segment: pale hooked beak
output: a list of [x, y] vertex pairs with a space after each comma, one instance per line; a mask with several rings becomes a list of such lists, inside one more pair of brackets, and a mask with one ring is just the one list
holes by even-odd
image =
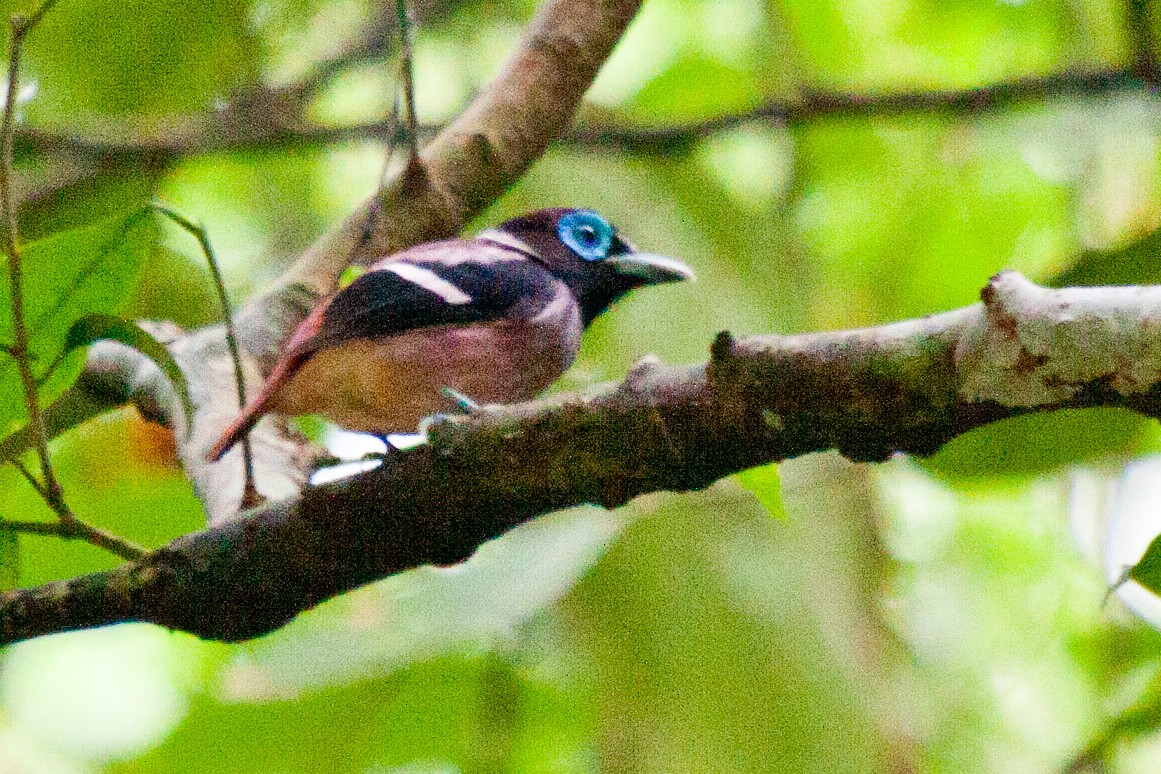
[[610, 256], [607, 260], [618, 274], [635, 278], [646, 284], [658, 284], [682, 281], [695, 281], [694, 272], [686, 264], [671, 258], [654, 254], [633, 252]]

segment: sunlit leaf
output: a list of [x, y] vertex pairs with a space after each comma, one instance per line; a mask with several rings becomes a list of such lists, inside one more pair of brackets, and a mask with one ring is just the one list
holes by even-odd
[[775, 517], [780, 518], [785, 516], [781, 495], [781, 487], [777, 464], [771, 464], [752, 468], [736, 475], [737, 481], [755, 496], [758, 501]]
[[1161, 595], [1161, 534], [1152, 540], [1141, 559], [1127, 572], [1127, 577], [1156, 594]]

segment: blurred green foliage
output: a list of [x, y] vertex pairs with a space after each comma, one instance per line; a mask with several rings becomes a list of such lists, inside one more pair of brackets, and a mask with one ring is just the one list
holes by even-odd
[[[703, 494], [648, 496], [612, 514], [589, 508], [555, 514], [488, 545], [461, 567], [412, 571], [329, 602], [261, 641], [226, 647], [139, 625], [53, 637], [8, 648], [0, 672], [0, 770], [39, 772], [665, 772], [1054, 771], [1088, 750], [1113, 771], [1156, 771], [1160, 637], [1116, 602], [1101, 607], [1111, 561], [1103, 526], [1116, 502], [1079, 496], [1119, 482], [1124, 460], [1156, 449], [1157, 425], [1121, 411], [1087, 411], [1021, 418], [970, 432], [927, 462], [898, 459], [870, 469], [820, 454], [721, 482]], [[654, 351], [668, 362], [702, 361], [714, 334], [806, 331], [883, 323], [972, 303], [992, 272], [1014, 267], [1045, 283], [1156, 282], [1160, 202], [1158, 100], [1140, 90], [1036, 101], [1001, 110], [743, 122], [662, 154], [560, 143], [472, 228], [536, 207], [573, 203], [602, 209], [642, 248], [677, 255], [696, 267], [700, 283], [632, 296], [592, 327], [566, 390], [621, 376], [637, 357]], [[308, 243], [375, 189], [384, 152], [374, 141], [290, 142], [176, 155], [158, 146], [184, 138], [226, 139], [272, 110], [255, 89], [296, 84], [358, 37], [383, 10], [372, 0], [185, 1], [62, 0], [30, 41], [22, 127], [124, 149], [103, 159], [86, 147], [17, 148], [34, 320], [64, 286], [82, 289], [37, 328], [56, 341], [82, 313], [117, 311], [198, 326], [217, 314], [202, 262], [187, 238], [144, 221], [97, 272], [81, 270], [125, 218], [156, 196], [207, 225], [235, 300], [261, 289]], [[1122, 4], [1103, 0], [1008, 2], [913, 0], [649, 0], [592, 90], [581, 122], [657, 128], [745, 111], [816, 88], [871, 94], [981, 86], [1020, 76], [1123, 66], [1129, 59]], [[98, 525], [152, 547], [200, 526], [202, 515], [165, 433], [120, 410], [61, 438], [52, 447], [72, 508]], [[536, 6], [533, 0], [435, 1], [417, 35], [418, 96], [423, 122], [448, 120], [495, 74]], [[302, 106], [304, 120], [332, 127], [382, 119], [392, 104], [392, 67], [362, 59], [320, 86]], [[0, 584], [31, 585], [111, 566], [115, 559], [87, 545], [0, 533]], [[0, 469], [0, 517], [49, 518], [43, 505], [13, 469]], [[20, 424], [22, 408], [10, 373], [0, 371], [0, 425]]]
[[[59, 358], [72, 349], [66, 339], [75, 322], [87, 315], [120, 311], [134, 290], [138, 274], [149, 255], [158, 232], [152, 213], [139, 211], [89, 226], [59, 233], [27, 245], [23, 255], [24, 275], [24, 308], [29, 347], [43, 399], [49, 402], [75, 380], [82, 363], [81, 352], [66, 357], [53, 369]], [[0, 393], [5, 399], [0, 405], [0, 432], [6, 434], [23, 424], [26, 414], [17, 367], [12, 358], [5, 358], [0, 367]], [[0, 284], [0, 303], [5, 310], [11, 308], [12, 288], [6, 272]], [[12, 316], [6, 313], [0, 319], [0, 340], [11, 341], [13, 336]]]

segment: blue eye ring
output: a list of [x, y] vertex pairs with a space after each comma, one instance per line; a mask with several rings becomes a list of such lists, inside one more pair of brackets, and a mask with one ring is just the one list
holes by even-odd
[[595, 261], [607, 258], [614, 240], [614, 228], [602, 217], [592, 210], [578, 210], [564, 215], [558, 222], [558, 235], [562, 242], [585, 261]]

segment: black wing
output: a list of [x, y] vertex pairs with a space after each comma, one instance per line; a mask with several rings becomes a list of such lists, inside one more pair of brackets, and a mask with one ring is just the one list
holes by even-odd
[[523, 259], [494, 260], [463, 258], [463, 243], [449, 243], [449, 248], [458, 261], [442, 261], [425, 256], [423, 260], [400, 259], [384, 263], [361, 276], [336, 295], [324, 311], [322, 324], [311, 348], [359, 338], [381, 338], [429, 326], [472, 324], [519, 316], [548, 302], [558, 281], [544, 269], [531, 261]]

